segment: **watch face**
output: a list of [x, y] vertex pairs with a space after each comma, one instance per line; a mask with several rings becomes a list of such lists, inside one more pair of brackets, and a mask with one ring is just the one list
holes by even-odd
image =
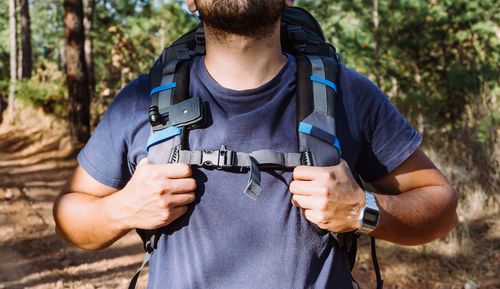
[[365, 210], [363, 218], [363, 223], [369, 226], [374, 227], [378, 224], [379, 212], [378, 212], [375, 210], [369, 208], [365, 208]]

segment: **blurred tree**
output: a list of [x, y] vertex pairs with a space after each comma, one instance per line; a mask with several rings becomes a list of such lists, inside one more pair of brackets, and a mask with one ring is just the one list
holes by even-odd
[[85, 35], [85, 42], [84, 46], [85, 54], [85, 59], [87, 67], [88, 73], [89, 90], [91, 99], [94, 99], [95, 91], [95, 77], [94, 70], [93, 47], [93, 20], [94, 16], [95, 0], [87, 0], [86, 3], [84, 23]]
[[66, 62], [67, 82], [69, 98], [69, 130], [70, 136], [74, 142], [85, 143], [88, 139], [90, 135], [90, 101], [87, 70], [85, 61], [84, 48], [83, 6], [81, 0], [64, 0], [64, 7], [65, 12], [64, 21], [66, 28], [65, 32], [66, 44]]
[[29, 8], [29, 0], [20, 0], [21, 27], [21, 31], [22, 61], [22, 78], [31, 78], [32, 70], [32, 57], [31, 38], [31, 34]]
[[[10, 43], [9, 36], [10, 32], [9, 25], [9, 7], [10, 1], [0, 1], [0, 82], [10, 79]], [[3, 97], [7, 95], [1, 91], [0, 90], [0, 95]]]
[[379, 12], [378, 14], [379, 8], [378, 9], [379, 4], [379, 0], [373, 0], [373, 26], [374, 24], [373, 30], [375, 45], [375, 51], [374, 55], [375, 59], [375, 68], [376, 82], [379, 87], [381, 86], [380, 64], [380, 46], [379, 25]]
[[9, 122], [12, 123], [14, 122], [13, 108], [14, 106], [14, 94], [15, 86], [17, 75], [16, 76], [17, 62], [17, 25], [16, 8], [16, 4], [15, 0], [9, 0], [9, 16], [10, 38], [10, 78], [11, 80], [9, 92], [9, 98], [8, 103], [9, 107], [8, 111], [9, 117]]
[[[98, 91], [104, 92], [103, 99], [108, 99], [117, 93], [121, 87], [136, 77], [140, 73], [147, 73], [154, 62], [161, 52], [165, 45], [169, 44], [193, 27], [197, 22], [196, 17], [181, 7], [183, 1], [132, 1], [108, 2], [102, 1], [96, 1], [95, 30], [94, 55], [96, 70], [96, 78], [99, 83]], [[164, 43], [162, 46], [162, 38]]]

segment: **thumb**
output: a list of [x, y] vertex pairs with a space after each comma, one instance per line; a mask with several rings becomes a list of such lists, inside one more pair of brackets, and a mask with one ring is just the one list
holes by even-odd
[[142, 159], [141, 159], [137, 166], [138, 167], [144, 166], [149, 164], [147, 157], [146, 157]]

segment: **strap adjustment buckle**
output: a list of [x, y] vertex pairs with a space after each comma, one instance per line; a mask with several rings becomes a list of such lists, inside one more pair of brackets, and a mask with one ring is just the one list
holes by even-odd
[[223, 144], [219, 150], [209, 151], [202, 150], [201, 161], [201, 166], [206, 167], [212, 168], [213, 167], [218, 168], [222, 168], [231, 167], [234, 165], [235, 153], [233, 150], [227, 150], [226, 146]]
[[313, 166], [313, 162], [312, 155], [310, 151], [305, 151], [303, 152], [302, 153], [301, 160], [301, 164], [305, 166]]

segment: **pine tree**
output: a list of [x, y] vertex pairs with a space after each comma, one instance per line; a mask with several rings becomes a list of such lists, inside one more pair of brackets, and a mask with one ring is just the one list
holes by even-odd
[[29, 0], [20, 0], [21, 27], [22, 65], [22, 78], [31, 78], [32, 70], [32, 57], [31, 34], [31, 27], [29, 11]]
[[14, 121], [14, 109], [13, 111], [14, 103], [14, 93], [15, 85], [17, 77], [16, 73], [17, 67], [17, 31], [16, 2], [15, 0], [9, 0], [9, 16], [10, 38], [10, 78], [11, 80], [9, 92], [8, 108], [9, 122], [12, 124]]
[[73, 141], [79, 143], [83, 143], [87, 141], [90, 135], [90, 100], [87, 69], [85, 61], [84, 44], [83, 9], [82, 0], [65, 0], [64, 3], [65, 16], [64, 14], [66, 47], [66, 63], [67, 81], [69, 97], [69, 127], [70, 135]]

